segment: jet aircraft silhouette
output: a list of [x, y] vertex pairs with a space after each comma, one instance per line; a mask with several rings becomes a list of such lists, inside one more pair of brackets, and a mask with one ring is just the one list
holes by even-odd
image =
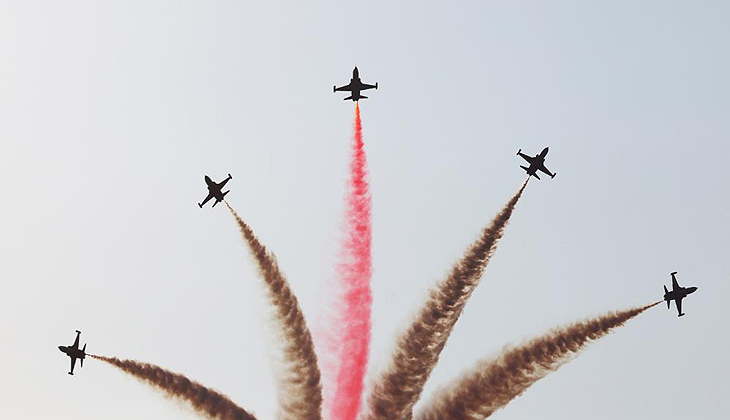
[[225, 195], [231, 191], [222, 192], [222, 188], [226, 185], [226, 183], [233, 178], [229, 173], [227, 178], [222, 181], [223, 182], [217, 183], [213, 182], [206, 174], [205, 181], [207, 185], [208, 190], [208, 194], [202, 203], [197, 203], [201, 209], [207, 202], [213, 198], [217, 199], [216, 200], [212, 207], [214, 207], [220, 202], [224, 200]]
[[688, 295], [694, 292], [699, 288], [695, 287], [687, 287], [687, 288], [679, 286], [675, 276], [677, 273], [676, 271], [671, 273], [672, 281], [672, 291], [667, 290], [666, 286], [664, 286], [664, 299], [667, 303], [668, 310], [670, 308], [671, 300], [675, 301], [678, 312], [679, 317], [686, 315], [682, 311], [682, 299]]
[[69, 356], [71, 360], [71, 370], [67, 373], [72, 376], [77, 358], [80, 359], [80, 366], [83, 367], [83, 361], [86, 355], [85, 351], [86, 347], [86, 344], [84, 344], [83, 348], [79, 350], [80, 331], [76, 330], [77, 334], [73, 345], [69, 346], [58, 346], [59, 350]]
[[357, 67], [355, 67], [353, 71], [352, 77], [350, 83], [344, 86], [339, 87], [333, 86], [333, 92], [342, 91], [347, 91], [351, 92], [351, 95], [343, 99], [346, 100], [359, 101], [359, 99], [364, 99], [368, 97], [360, 94], [361, 90], [374, 89], [378, 89], [378, 82], [374, 85], [366, 84], [362, 83], [359, 74]]
[[534, 157], [532, 157], [521, 152], [521, 149], [518, 150], [517, 154], [527, 161], [530, 165], [529, 167], [523, 166], [519, 166], [527, 172], [528, 176], [533, 176], [539, 179], [541, 178], [535, 173], [539, 170], [548, 175], [552, 178], [554, 178], [556, 174], [551, 172], [546, 168], [544, 164], [545, 158], [548, 153], [549, 149], [547, 146], [542, 152]]

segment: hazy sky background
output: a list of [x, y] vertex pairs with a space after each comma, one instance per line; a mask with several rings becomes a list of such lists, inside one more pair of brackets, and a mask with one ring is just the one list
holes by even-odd
[[381, 371], [396, 338], [428, 291], [524, 181], [517, 149], [534, 154], [549, 145], [548, 166], [558, 177], [530, 182], [480, 287], [476, 290], [426, 387], [424, 399], [482, 357], [496, 354], [502, 347], [578, 319], [659, 300], [675, 269], [681, 284], [700, 288], [684, 302], [685, 318], [661, 305], [632, 321], [529, 390], [494, 417], [502, 419], [657, 419], [724, 418], [730, 414], [727, 299], [730, 294], [730, 174], [730, 81], [730, 3], [723, 1], [542, 1], [420, 2], [68, 1], [3, 1], [0, 8], [0, 189], [5, 199], [0, 209], [0, 321], [2, 326], [0, 408], [1, 418], [150, 419], [198, 418], [185, 405], [170, 401], [112, 367], [88, 359], [74, 377], [67, 375], [70, 360], [55, 347], [71, 344], [78, 328], [89, 352], [153, 362], [220, 390], [262, 419], [272, 419], [276, 408], [271, 337], [261, 281], [226, 207], [197, 208], [206, 193], [203, 175], [219, 180], [231, 173], [229, 201], [276, 255], [312, 327], [325, 311], [320, 305], [337, 256], [354, 107], [331, 87], [347, 83], [356, 64], [364, 82], [380, 84], [361, 105], [373, 200], [374, 326], [369, 376]]

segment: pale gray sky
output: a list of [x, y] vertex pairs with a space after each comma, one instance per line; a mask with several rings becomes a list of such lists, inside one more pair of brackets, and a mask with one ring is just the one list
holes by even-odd
[[730, 175], [729, 3], [722, 1], [596, 1], [368, 2], [124, 1], [5, 1], [0, 6], [0, 186], [6, 202], [0, 208], [2, 367], [0, 418], [197, 418], [191, 412], [114, 369], [89, 359], [75, 377], [67, 376], [68, 360], [55, 346], [70, 343], [79, 328], [90, 352], [155, 362], [222, 391], [263, 419], [273, 418], [276, 405], [263, 291], [235, 224], [223, 206], [201, 210], [195, 204], [205, 196], [204, 173], [218, 180], [231, 173], [229, 200], [277, 256], [312, 325], [323, 310], [317, 307], [336, 258], [354, 106], [331, 92], [332, 85], [347, 83], [353, 66], [358, 64], [364, 81], [380, 85], [361, 106], [373, 197], [374, 323], [370, 376], [382, 369], [393, 341], [427, 292], [524, 180], [517, 148], [533, 154], [550, 145], [548, 164], [558, 177], [530, 183], [482, 283], [473, 296], [426, 388], [425, 398], [479, 358], [573, 320], [660, 299], [671, 271], [678, 270], [680, 283], [700, 289], [684, 302], [685, 318], [660, 305], [597, 344], [494, 416], [503, 419], [723, 418], [729, 415], [727, 299], [730, 294]]

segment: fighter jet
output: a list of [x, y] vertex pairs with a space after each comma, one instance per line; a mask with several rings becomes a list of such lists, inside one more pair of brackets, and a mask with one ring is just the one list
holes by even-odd
[[539, 179], [541, 178], [535, 173], [539, 170], [548, 175], [552, 178], [554, 178], [556, 174], [551, 172], [546, 168], [544, 164], [545, 158], [548, 153], [549, 149], [547, 146], [542, 152], [534, 157], [532, 157], [521, 152], [521, 149], [518, 150], [517, 154], [526, 160], [530, 165], [529, 167], [523, 166], [519, 166], [527, 172], [528, 176], [533, 176]]
[[207, 202], [213, 198], [217, 199], [216, 200], [212, 207], [214, 207], [220, 202], [224, 200], [225, 195], [231, 191], [222, 192], [222, 189], [228, 181], [232, 179], [232, 177], [229, 173], [227, 178], [222, 181], [223, 182], [217, 183], [213, 182], [206, 174], [205, 181], [207, 185], [208, 190], [208, 194], [202, 203], [197, 203], [201, 209]]
[[366, 84], [362, 83], [359, 74], [357, 67], [354, 67], [353, 74], [350, 83], [344, 86], [340, 87], [336, 87], [336, 84], [333, 88], [333, 92], [342, 91], [347, 91], [351, 92], [351, 95], [343, 99], [346, 100], [359, 101], [359, 99], [363, 99], [368, 97], [359, 94], [362, 90], [373, 89], [373, 88], [378, 89], [378, 82], [374, 85]]
[[67, 373], [72, 376], [77, 358], [80, 359], [80, 366], [83, 367], [83, 361], [86, 355], [85, 351], [86, 347], [86, 344], [84, 344], [83, 348], [79, 349], [80, 330], [76, 330], [77, 335], [73, 345], [69, 346], [58, 346], [59, 350], [69, 356], [71, 360], [71, 370]]
[[672, 281], [672, 291], [667, 290], [666, 286], [664, 286], [664, 299], [667, 303], [668, 310], [670, 308], [671, 300], [675, 301], [678, 312], [679, 317], [686, 315], [682, 311], [682, 299], [688, 295], [696, 291], [698, 287], [687, 287], [687, 288], [679, 286], [675, 276], [677, 273], [676, 271], [671, 273]]

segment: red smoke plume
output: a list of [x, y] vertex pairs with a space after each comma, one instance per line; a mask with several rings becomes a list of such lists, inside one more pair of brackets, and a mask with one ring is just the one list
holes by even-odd
[[371, 330], [371, 297], [370, 280], [372, 271], [371, 262], [371, 205], [367, 175], [367, 162], [363, 143], [359, 104], [357, 104], [355, 111], [354, 134], [352, 148], [353, 153], [350, 165], [350, 176], [346, 198], [347, 210], [345, 225], [346, 236], [342, 244], [341, 262], [337, 268], [337, 275], [342, 294], [338, 309], [336, 331], [341, 334], [337, 339], [336, 348], [339, 353], [339, 365], [336, 378], [336, 388], [330, 407], [331, 420], [355, 420], [361, 404], [364, 377], [367, 367]]

